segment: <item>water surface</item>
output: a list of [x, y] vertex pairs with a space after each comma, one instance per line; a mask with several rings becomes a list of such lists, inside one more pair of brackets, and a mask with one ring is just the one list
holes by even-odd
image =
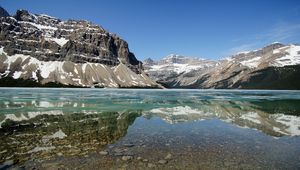
[[87, 89], [55, 89], [33, 88], [0, 88], [0, 131], [1, 135], [0, 158], [1, 167], [15, 167], [48, 169], [55, 168], [72, 168], [76, 167], [86, 169], [101, 167], [105, 169], [152, 169], [251, 169], [300, 169], [300, 91], [214, 90], [185, 90]]

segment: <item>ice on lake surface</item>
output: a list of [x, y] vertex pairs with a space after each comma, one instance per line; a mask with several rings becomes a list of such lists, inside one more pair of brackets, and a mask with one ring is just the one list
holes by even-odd
[[143, 169], [147, 168], [168, 169], [300, 169], [300, 91], [225, 90], [171, 90], [111, 89], [56, 89], [34, 88], [0, 88], [0, 131], [1, 135], [0, 156], [0, 168], [21, 167], [28, 169], [74, 168], [91, 169], [98, 167], [105, 169]]

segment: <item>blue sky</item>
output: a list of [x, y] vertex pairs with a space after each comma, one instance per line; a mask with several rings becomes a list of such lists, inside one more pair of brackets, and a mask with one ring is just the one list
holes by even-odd
[[33, 13], [43, 13], [63, 19], [83, 19], [91, 21], [102, 26], [109, 31], [117, 34], [128, 42], [130, 50], [135, 53], [136, 57], [141, 60], [150, 57], [154, 59], [159, 59], [171, 53], [195, 57], [200, 57], [212, 59], [219, 59], [234, 53], [259, 48], [267, 44], [277, 41], [284, 43], [300, 43], [300, 0], [205, 0], [207, 1], [196, 0], [88, 0], [1, 0], [0, 5], [6, 9], [10, 14], [14, 14], [17, 9], [26, 9]]

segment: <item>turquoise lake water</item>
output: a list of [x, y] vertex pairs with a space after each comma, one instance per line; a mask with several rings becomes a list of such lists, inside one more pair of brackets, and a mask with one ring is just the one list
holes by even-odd
[[300, 169], [300, 91], [271, 91], [249, 90], [177, 90], [107, 89], [73, 89], [29, 88], [0, 88], [0, 131], [1, 135], [0, 162], [2, 168], [20, 167], [26, 169], [37, 168], [41, 169], [62, 168], [71, 169], [75, 167], [86, 169], [101, 167], [107, 169], [214, 169]]

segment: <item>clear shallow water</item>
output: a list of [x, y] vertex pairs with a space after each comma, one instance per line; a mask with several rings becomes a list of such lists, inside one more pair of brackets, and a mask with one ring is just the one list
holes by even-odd
[[86, 169], [97, 167], [108, 169], [124, 168], [129, 169], [135, 168], [140, 169], [150, 168], [165, 169], [224, 169], [300, 169], [300, 91], [269, 91], [211, 90], [149, 90], [97, 89], [43, 89], [35, 88], [29, 89], [0, 88], [0, 119], [1, 129], [0, 163], [4, 166], [22, 166], [29, 168], [35, 167], [44, 169], [61, 167], [70, 168], [75, 166]]

